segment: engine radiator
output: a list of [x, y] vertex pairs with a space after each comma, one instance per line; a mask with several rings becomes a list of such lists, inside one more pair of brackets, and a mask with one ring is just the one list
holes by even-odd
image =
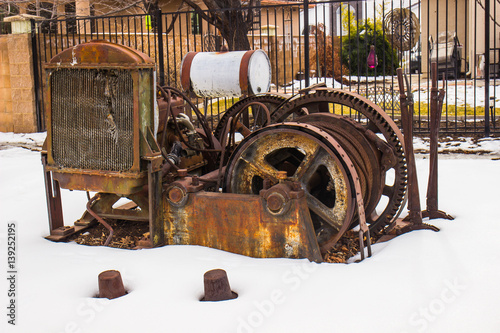
[[155, 96], [154, 60], [141, 53], [127, 47], [102, 41], [94, 41], [75, 46], [56, 55], [45, 67], [47, 80], [46, 85], [46, 112], [48, 124], [47, 147], [47, 168], [63, 188], [113, 193], [125, 195], [135, 192], [147, 182], [147, 166], [141, 158], [146, 155], [156, 128], [154, 104]]

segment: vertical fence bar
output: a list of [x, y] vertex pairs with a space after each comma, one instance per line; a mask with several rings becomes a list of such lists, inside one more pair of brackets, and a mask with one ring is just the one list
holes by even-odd
[[155, 14], [156, 15], [157, 27], [157, 38], [158, 52], [158, 56], [157, 60], [159, 68], [159, 81], [161, 86], [165, 85], [164, 70], [164, 59], [163, 36], [163, 27], [162, 14], [161, 9], [158, 9]]
[[484, 45], [485, 51], [484, 57], [485, 59], [485, 69], [484, 73], [485, 87], [485, 105], [484, 109], [485, 127], [485, 134], [484, 132], [485, 137], [490, 137], [490, 125], [489, 108], [489, 104], [490, 74], [490, 13], [490, 0], [485, 0], [485, 47]]
[[43, 118], [41, 102], [40, 95], [40, 84], [41, 78], [39, 74], [39, 65], [40, 61], [38, 51], [36, 39], [37, 33], [35, 20], [31, 19], [30, 21], [31, 25], [31, 32], [30, 34], [31, 40], [33, 71], [34, 84], [35, 106], [36, 113], [37, 131], [41, 131], [44, 130], [43, 122]]
[[[478, 64], [476, 63], [480, 60], [477, 53], [477, 22], [478, 24], [477, 17], [477, 4], [475, 1], [474, 6], [474, 26], [476, 26], [476, 29], [474, 31], [474, 50], [473, 54], [474, 58], [474, 70], [476, 71], [474, 74], [474, 90], [477, 91], [477, 77], [478, 75], [477, 70]], [[474, 121], [473, 122], [473, 131], [476, 132], [476, 125], [477, 121], [476, 112], [476, 104], [477, 98], [476, 94], [474, 94], [474, 98], [473, 117]]]
[[304, 57], [305, 85], [307, 88], [310, 84], [310, 72], [309, 57], [310, 59], [309, 50], [310, 45], [309, 36], [309, 0], [304, 0]]

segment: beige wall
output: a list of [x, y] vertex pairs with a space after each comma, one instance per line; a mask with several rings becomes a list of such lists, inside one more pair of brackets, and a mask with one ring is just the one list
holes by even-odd
[[0, 89], [1, 93], [0, 108], [0, 131], [21, 133], [26, 132], [36, 132], [36, 117], [33, 79], [32, 54], [30, 44], [29, 34], [17, 34], [13, 35], [0, 35]]
[[[468, 61], [472, 76], [474, 77], [476, 65], [477, 55], [485, 53], [485, 12], [480, 6], [475, 4], [475, 0], [450, 0], [446, 1], [432, 0], [426, 0], [422, 2], [421, 30], [422, 34], [422, 69], [425, 73], [427, 66], [428, 45], [427, 40], [430, 33], [435, 40], [438, 33], [444, 31], [456, 31], [460, 42], [463, 46], [462, 57], [466, 59], [462, 62], [462, 71], [465, 70], [465, 60]], [[490, 23], [490, 48], [493, 48], [496, 39], [496, 48], [500, 47], [500, 38], [499, 29], [497, 28], [497, 36], [494, 35], [494, 22]], [[492, 1], [491, 4], [491, 16], [496, 17], [500, 17], [500, 6], [496, 5], [496, 11]], [[490, 55], [491, 63], [500, 61], [498, 52], [491, 51]]]
[[11, 91], [10, 76], [10, 72], [8, 52], [7, 39], [5, 35], [0, 35], [0, 132], [13, 132], [12, 100]]

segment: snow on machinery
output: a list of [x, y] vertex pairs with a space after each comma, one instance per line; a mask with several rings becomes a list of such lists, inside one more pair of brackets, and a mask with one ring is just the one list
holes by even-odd
[[[102, 41], [92, 41], [68, 49], [55, 56], [46, 66], [46, 97], [47, 137], [42, 154], [46, 186], [50, 231], [49, 240], [62, 241], [99, 221], [110, 231], [106, 245], [114, 233], [106, 219], [149, 222], [149, 239], [144, 243], [150, 247], [174, 244], [200, 245], [254, 257], [306, 258], [319, 262], [348, 230], [359, 225], [361, 252], [363, 258], [365, 241], [370, 255], [370, 232], [380, 232], [394, 224], [404, 205], [407, 186], [406, 161], [401, 131], [384, 111], [374, 103], [354, 93], [319, 86], [307, 88], [291, 98], [275, 94], [257, 94], [241, 100], [228, 109], [212, 132], [206, 119], [185, 94], [173, 87], [156, 87], [155, 64], [149, 57], [128, 47]], [[268, 90], [268, 86], [259, 83], [265, 70], [261, 52], [249, 51], [236, 56], [241, 94]], [[98, 193], [88, 201], [86, 213], [72, 226], [64, 226], [60, 188]], [[188, 53], [182, 63], [182, 83], [185, 90], [196, 91], [206, 73], [199, 80], [192, 76], [198, 56], [203, 60], [204, 54]], [[130, 198], [131, 202], [119, 208], [113, 206], [122, 197]]]

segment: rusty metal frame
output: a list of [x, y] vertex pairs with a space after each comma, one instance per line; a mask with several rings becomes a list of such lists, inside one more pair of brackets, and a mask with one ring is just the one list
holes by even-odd
[[253, 257], [285, 258], [307, 258], [312, 261], [322, 262], [322, 258], [315, 234], [303, 190], [295, 190], [287, 184], [280, 184], [267, 190], [262, 190], [259, 195], [252, 195], [206, 192], [202, 191], [204, 185], [200, 185], [191, 177], [185, 177], [171, 184], [167, 189], [163, 199], [165, 210], [165, 244], [188, 245], [200, 245]]
[[[401, 118], [403, 128], [405, 149], [407, 161], [408, 183], [408, 206], [409, 214], [399, 223], [408, 222], [400, 229], [400, 233], [404, 233], [416, 230], [428, 230], [439, 231], [439, 228], [428, 224], [424, 224], [422, 220], [422, 212], [420, 204], [420, 200], [417, 175], [413, 145], [413, 96], [411, 92], [411, 88], [407, 76], [403, 76], [402, 69], [398, 67], [397, 71], [400, 94]], [[405, 81], [407, 89], [405, 92]], [[395, 221], [395, 224], [399, 221]]]
[[[450, 220], [454, 219], [452, 216], [438, 209], [438, 142], [440, 122], [445, 94], [444, 88], [438, 90], [438, 75], [437, 63], [433, 62], [431, 65], [431, 74], [432, 84], [431, 88], [430, 123], [430, 153], [429, 166], [430, 164], [426, 201], [426, 210], [422, 211], [422, 217], [427, 217], [430, 219], [442, 218]], [[443, 87], [445, 81], [443, 78]]]

